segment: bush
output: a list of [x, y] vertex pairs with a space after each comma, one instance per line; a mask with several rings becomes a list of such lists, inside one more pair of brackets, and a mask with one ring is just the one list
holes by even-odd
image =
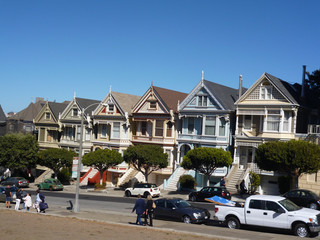
[[257, 190], [260, 185], [260, 175], [259, 175], [256, 173], [252, 171], [249, 174], [250, 183], [251, 187], [250, 191], [252, 194], [256, 193]]
[[290, 189], [290, 185], [291, 181], [289, 176], [280, 176], [279, 178], [278, 176], [278, 181], [279, 191], [282, 195], [283, 194], [289, 191]]
[[196, 181], [195, 181], [194, 177], [193, 177], [190, 175], [183, 175], [181, 176], [180, 176], [179, 180], [180, 186], [181, 188], [194, 189], [195, 185], [196, 185]]
[[95, 189], [105, 189], [106, 187], [106, 183], [105, 182], [101, 184], [100, 183], [96, 183], [94, 186]]
[[57, 176], [57, 177], [62, 184], [70, 184], [70, 181], [72, 174], [69, 168], [62, 168], [59, 172]]

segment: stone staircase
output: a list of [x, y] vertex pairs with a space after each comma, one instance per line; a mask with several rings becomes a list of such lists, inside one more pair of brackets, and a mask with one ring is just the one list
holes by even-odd
[[239, 183], [239, 181], [243, 176], [245, 172], [245, 169], [239, 169], [238, 166], [233, 166], [234, 170], [230, 176], [227, 176], [227, 180], [226, 187], [232, 195], [238, 192], [237, 188], [236, 187]]
[[178, 188], [178, 182], [181, 175], [187, 174], [188, 170], [183, 169], [185, 168], [179, 167], [178, 167], [167, 181], [167, 185], [166, 185], [164, 190], [169, 191], [176, 191]]
[[94, 168], [91, 168], [90, 172], [86, 175], [86, 177], [81, 180], [80, 184], [81, 186], [85, 186], [88, 185], [88, 180], [89, 178], [93, 178], [98, 172], [98, 170]]
[[118, 179], [117, 187], [118, 186], [119, 186], [127, 182], [131, 179], [135, 177], [139, 172], [135, 169], [133, 168], [129, 168], [123, 176]]
[[37, 166], [37, 169], [44, 170], [44, 171], [40, 176], [35, 179], [34, 184], [38, 184], [44, 181], [45, 179], [50, 178], [51, 178], [52, 174], [54, 173], [53, 170], [50, 169], [46, 167], [41, 166]]

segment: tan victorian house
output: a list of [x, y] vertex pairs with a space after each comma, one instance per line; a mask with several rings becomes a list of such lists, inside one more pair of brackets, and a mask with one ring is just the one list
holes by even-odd
[[149, 181], [161, 185], [165, 179], [168, 179], [173, 172], [176, 154], [176, 132], [178, 121], [177, 109], [178, 105], [187, 95], [186, 93], [179, 92], [154, 86], [151, 86], [135, 105], [132, 110], [132, 116], [131, 120], [132, 130], [132, 138], [131, 140], [133, 145], [140, 144], [154, 144], [162, 147], [164, 152], [168, 154], [168, 167], [152, 173], [149, 177]]
[[36, 129], [39, 146], [41, 150], [52, 148], [58, 148], [61, 135], [61, 131], [59, 119], [60, 115], [67, 106], [68, 102], [61, 103], [51, 102], [47, 101], [40, 111], [34, 119], [33, 121]]

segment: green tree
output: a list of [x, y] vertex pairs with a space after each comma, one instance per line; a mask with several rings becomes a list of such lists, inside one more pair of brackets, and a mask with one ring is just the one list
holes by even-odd
[[260, 185], [260, 175], [252, 171], [251, 170], [249, 174], [250, 186], [250, 192], [253, 194], [255, 194], [257, 190]]
[[0, 165], [10, 169], [12, 171], [24, 169], [29, 169], [35, 167], [37, 163], [37, 155], [39, 148], [38, 143], [34, 135], [28, 134], [19, 134], [8, 134], [0, 137]]
[[231, 153], [221, 148], [215, 148], [199, 147], [201, 148], [196, 148], [189, 151], [187, 153], [184, 157], [181, 166], [185, 169], [192, 169], [197, 171], [203, 174], [207, 177], [207, 186], [209, 183], [209, 179], [212, 174], [216, 168], [228, 166], [232, 164], [232, 160]]
[[71, 168], [72, 166], [73, 157], [75, 157], [78, 155], [73, 151], [72, 151], [60, 148], [50, 148], [52, 149], [47, 149], [39, 152], [38, 157], [39, 155], [39, 164], [43, 166], [45, 166], [53, 170], [56, 178], [58, 176], [59, 172], [62, 168]]
[[281, 173], [284, 173], [291, 177], [291, 189], [297, 188], [298, 179], [302, 173], [308, 173], [306, 174], [315, 173], [320, 169], [320, 147], [315, 144], [300, 140], [299, 141], [291, 140], [292, 141], [284, 142], [274, 141], [265, 143], [260, 145], [259, 146], [255, 154], [255, 159], [259, 167], [260, 168], [269, 171], [277, 171]]
[[131, 146], [126, 149], [123, 156], [125, 161], [126, 162], [131, 165], [138, 171], [142, 173], [145, 177], [145, 181], [148, 182], [148, 177], [151, 173], [160, 169], [163, 168], [167, 167], [168, 163], [168, 154], [164, 153], [162, 148], [160, 146], [152, 145], [134, 145], [136, 146]]
[[307, 95], [310, 100], [309, 103], [314, 105], [314, 107], [318, 107], [319, 109], [320, 93], [320, 68], [319, 70], [315, 70], [312, 74], [310, 74], [307, 72], [308, 79], [306, 81], [308, 87], [307, 91]]
[[100, 172], [100, 185], [104, 184], [103, 183], [103, 172], [107, 170], [109, 168], [116, 165], [120, 164], [123, 160], [120, 153], [114, 150], [106, 149], [99, 149], [95, 151], [85, 154], [82, 159], [82, 163], [87, 166], [90, 166], [96, 169]]

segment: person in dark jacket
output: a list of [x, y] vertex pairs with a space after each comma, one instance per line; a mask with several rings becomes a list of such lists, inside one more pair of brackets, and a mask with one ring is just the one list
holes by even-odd
[[17, 189], [16, 194], [16, 199], [15, 210], [18, 210], [16, 211], [20, 210], [20, 203], [22, 198], [21, 191], [20, 189]]
[[12, 193], [10, 189], [10, 188], [9, 184], [5, 190], [5, 193], [6, 197], [5, 206], [6, 208], [10, 208], [11, 199], [12, 197]]
[[145, 224], [148, 225], [148, 217], [149, 219], [149, 226], [153, 226], [153, 217], [154, 207], [153, 209], [154, 202], [151, 195], [148, 195], [147, 200], [146, 206], [145, 219]]
[[142, 199], [140, 194], [139, 193], [138, 198], [133, 209], [132, 208], [132, 212], [136, 211], [137, 216], [137, 220], [136, 223], [140, 223], [138, 224], [143, 225], [141, 218], [142, 215], [145, 211], [145, 201]]

